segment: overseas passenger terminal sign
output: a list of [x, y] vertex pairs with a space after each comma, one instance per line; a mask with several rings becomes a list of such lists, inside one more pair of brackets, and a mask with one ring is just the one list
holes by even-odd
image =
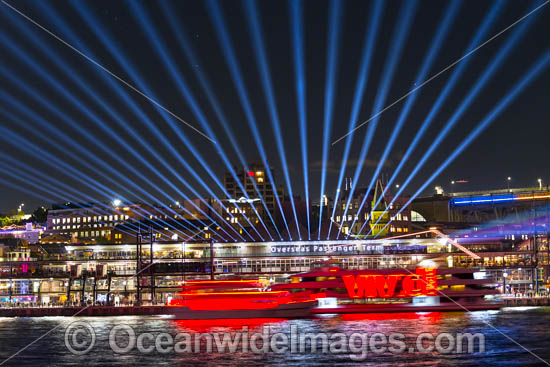
[[305, 244], [303, 245], [275, 245], [271, 246], [271, 253], [316, 253], [353, 253], [359, 251], [359, 246], [355, 245], [334, 245], [312, 244]]

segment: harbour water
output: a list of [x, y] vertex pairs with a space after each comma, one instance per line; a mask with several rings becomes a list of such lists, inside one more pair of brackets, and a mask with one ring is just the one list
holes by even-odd
[[[235, 366], [256, 366], [273, 365], [296, 366], [338, 365], [397, 366], [542, 366], [547, 365], [527, 351], [529, 350], [546, 361], [550, 361], [550, 307], [532, 308], [506, 308], [500, 311], [482, 311], [467, 313], [379, 314], [344, 315], [302, 320], [251, 320], [179, 321], [163, 317], [143, 316], [101, 317], [51, 317], [29, 318], [0, 318], [0, 363], [37, 339], [37, 341], [4, 364], [8, 366], [31, 366], [44, 365], [67, 366], [83, 365], [90, 366], [166, 365]], [[308, 348], [301, 350], [269, 350], [265, 352], [243, 348], [244, 341], [240, 340], [238, 350], [231, 352], [207, 351], [204, 338], [202, 351], [176, 351], [161, 343], [160, 350], [155, 347], [155, 338], [163, 332], [175, 337], [178, 334], [194, 335], [199, 334], [228, 333], [233, 336], [244, 330], [249, 334], [269, 331], [269, 335], [277, 333], [291, 336], [293, 332], [306, 333], [322, 333], [329, 336], [340, 335], [350, 336], [355, 333], [372, 335], [376, 333], [387, 336], [395, 333], [404, 334], [405, 350], [397, 353], [392, 351], [376, 352], [369, 351], [367, 355], [356, 359], [358, 353], [338, 350], [324, 352], [320, 346], [314, 353]], [[465, 350], [461, 353], [451, 352], [409, 350], [422, 332], [435, 336], [445, 333], [456, 335], [460, 333], [483, 334], [485, 351], [480, 351], [477, 345], [472, 354]], [[73, 339], [73, 335], [66, 332], [76, 321], [88, 324], [96, 335], [93, 347], [84, 355], [73, 354], [67, 346], [67, 341], [74, 340], [78, 343], [83, 334]], [[150, 332], [146, 352], [136, 347], [124, 353], [115, 353], [109, 341], [115, 327], [121, 329], [116, 338], [118, 346], [127, 346], [129, 337], [126, 331], [131, 327], [136, 336]]]

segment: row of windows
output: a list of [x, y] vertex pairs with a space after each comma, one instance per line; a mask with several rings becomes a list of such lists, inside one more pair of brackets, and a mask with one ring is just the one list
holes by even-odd
[[[77, 225], [57, 226], [53, 226], [52, 230], [64, 230], [77, 229], [81, 228], [81, 225], [79, 224]], [[99, 224], [95, 224], [87, 226], [87, 227], [94, 228], [100, 228], [106, 226], [113, 226], [113, 223], [101, 223]]]
[[391, 217], [392, 221], [396, 220], [399, 221], [408, 221], [408, 217], [409, 216], [399, 213]]
[[52, 221], [53, 224], [58, 224], [63, 223], [61, 224], [76, 223], [87, 223], [105, 221], [110, 221], [129, 220], [129, 215], [122, 215], [96, 216], [81, 217], [63, 218], [53, 218]]
[[408, 232], [408, 228], [406, 227], [398, 227], [390, 226], [390, 232]]
[[[82, 237], [98, 237], [101, 235], [102, 237], [109, 236], [110, 236], [111, 232], [110, 230], [104, 230], [100, 231], [85, 231], [79, 232], [81, 238]], [[120, 234], [115, 234], [115, 238], [121, 238], [122, 235]], [[116, 237], [119, 236], [121, 237]]]

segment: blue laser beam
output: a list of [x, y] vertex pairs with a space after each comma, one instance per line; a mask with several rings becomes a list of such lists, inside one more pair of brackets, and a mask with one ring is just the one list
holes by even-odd
[[[397, 178], [400, 172], [407, 162], [414, 150], [429, 127], [446, 99], [468, 65], [472, 58], [467, 58], [461, 62], [453, 72], [443, 89], [440, 93], [436, 101], [432, 106], [430, 110], [416, 134], [393, 173], [386, 186], [383, 193], [376, 202], [374, 207], [378, 206], [383, 199], [385, 194], [389, 188]], [[504, 2], [498, 0], [488, 12], [479, 28], [463, 54], [468, 54], [472, 50], [483, 40], [493, 24], [502, 10]], [[365, 226], [365, 223], [359, 232], [360, 233]]]
[[[243, 153], [229, 125], [227, 117], [223, 111], [217, 98], [206, 75], [200, 72], [197, 68], [193, 68], [193, 72], [206, 95], [214, 111], [240, 162], [246, 172], [250, 171]], [[189, 64], [196, 65], [202, 64], [199, 58], [187, 36], [184, 26], [175, 15], [176, 11], [172, 7], [170, 1], [159, 1], [162, 10], [176, 36], [179, 43], [183, 50], [183, 56], [187, 59]], [[283, 239], [262, 195], [257, 186], [255, 181], [251, 180], [253, 188], [261, 203], [279, 238]], [[238, 178], [233, 167], [229, 166], [228, 170], [244, 195], [246, 199], [250, 199], [249, 195]], [[262, 225], [272, 240], [273, 240], [271, 233], [260, 216], [258, 217]]]
[[[52, 106], [43, 98], [24, 84], [22, 83], [10, 73], [6, 71], [2, 68], [1, 70], [4, 75], [13, 82], [42, 104], [55, 113], [76, 130], [80, 130], [71, 119], [58, 109]], [[47, 123], [44, 123], [44, 120], [40, 118], [35, 114], [33, 115], [29, 109], [27, 109], [15, 100], [9, 97], [5, 97], [5, 100], [11, 101], [12, 105], [15, 105], [22, 113], [29, 114], [36, 119], [42, 121], [42, 125], [46, 127], [50, 132], [57, 132], [58, 136], [60, 136], [62, 141], [67, 141], [72, 143], [72, 139], [64, 134], [59, 135], [59, 130]], [[126, 179], [117, 172], [112, 170], [112, 168], [106, 163], [102, 162], [103, 168], [109, 170], [122, 179], [126, 180], [130, 185], [134, 184]], [[96, 144], [102, 145], [93, 137], [84, 131], [85, 138], [91, 139]], [[78, 143], [75, 148], [78, 151], [82, 150]], [[88, 156], [93, 156], [90, 152], [84, 151]], [[163, 192], [162, 193], [171, 200], [171, 198]], [[139, 157], [139, 153], [135, 152], [134, 153]]]
[[332, 118], [334, 103], [335, 86], [337, 78], [338, 58], [340, 42], [339, 42], [341, 27], [340, 27], [342, 12], [342, 2], [338, 0], [331, 0], [329, 8], [329, 29], [328, 33], [327, 62], [325, 73], [324, 117], [323, 122], [322, 154], [321, 163], [320, 198], [319, 205], [319, 220], [318, 225], [317, 240], [321, 240], [321, 231], [323, 207], [323, 198], [325, 194], [326, 172], [329, 150], [329, 145], [332, 126]]
[[[486, 129], [541, 72], [546, 69], [550, 68], [550, 52], [545, 52], [534, 64], [529, 70], [511, 89], [492, 110], [488, 113], [476, 127], [460, 144], [453, 152], [440, 166], [409, 199], [397, 213], [399, 214], [408, 207], [415, 198], [455, 159]], [[382, 229], [382, 232], [391, 222], [390, 220]]]
[[392, 203], [395, 201], [416, 175], [433, 153], [439, 146], [452, 129], [460, 119], [470, 105], [488, 82], [493, 76], [514, 47], [529, 28], [536, 18], [536, 15], [527, 19], [516, 28], [510, 35], [503, 46], [499, 50], [497, 54], [486, 68], [484, 72], [475, 83], [473, 88], [469, 92], [435, 139], [419, 161], [393, 198]]
[[268, 162], [267, 157], [261, 138], [250, 102], [234, 50], [224, 18], [218, 2], [213, 0], [207, 0], [207, 10], [215, 29], [217, 37], [233, 81], [237, 90], [240, 102], [245, 114], [248, 125], [251, 131], [263, 163], [266, 168], [266, 172], [272, 188], [276, 201], [278, 207], [287, 232], [290, 239], [293, 240], [280, 200]]
[[[82, 2], [72, 2], [72, 4], [91, 29], [97, 34], [99, 39], [114, 57], [121, 66], [125, 67], [126, 71], [142, 90], [144, 90], [150, 95], [154, 95], [142, 81], [131, 62], [124, 57], [120, 50], [115, 40], [107, 34], [106, 30], [100, 26], [98, 21], [93, 14]], [[163, 110], [158, 110], [161, 115], [179, 139], [184, 142], [184, 146], [192, 153], [195, 158], [202, 162], [202, 167], [222, 190], [228, 197], [227, 193], [211, 169], [202, 158], [192, 143], [191, 143]], [[217, 199], [217, 200], [225, 210], [226, 208], [223, 203], [211, 189], [207, 183], [202, 179], [182, 156], [178, 154], [175, 156], [180, 164], [187, 170], [192, 173], [193, 178], [198, 181], [201, 186], [207, 190], [208, 194]], [[169, 146], [171, 145], [164, 135], [155, 127], [147, 122], [147, 126], [154, 135]], [[201, 202], [209, 208], [223, 221], [225, 220], [208, 202], [201, 198]], [[251, 236], [241, 223], [237, 223], [251, 240]], [[239, 237], [244, 240], [238, 231], [231, 226], [228, 227]], [[194, 194], [200, 196], [195, 190], [191, 190]], [[234, 219], [232, 212], [227, 214]], [[178, 150], [172, 147], [174, 152]]]
[[[5, 128], [0, 128], [3, 136], [9, 137], [8, 144], [12, 145], [17, 149], [22, 149], [19, 147], [25, 147], [30, 152], [34, 152], [36, 158], [54, 169], [58, 168], [59, 166], [77, 176], [82, 184], [91, 188], [95, 191], [97, 191], [97, 183], [85, 176], [71, 166], [58, 159], [49, 152], [37, 147], [28, 140]], [[104, 188], [99, 191], [102, 195], [109, 197], [121, 197], [126, 203], [128, 200], [117, 193], [102, 185], [98, 185]], [[17, 119], [12, 113], [0, 108], [0, 112], [12, 120], [18, 121]], [[25, 129], [26, 126], [19, 123], [20, 128], [24, 129], [31, 135], [36, 135], [39, 137], [41, 136], [32, 130], [33, 129]], [[50, 126], [49, 130], [53, 135], [57, 135], [55, 129]], [[87, 167], [91, 167], [87, 162], [81, 161], [80, 163]], [[9, 99], [2, 92], [5, 101]], [[101, 170], [97, 170], [96, 174], [101, 174]], [[173, 225], [171, 228], [177, 230]], [[28, 112], [28, 108], [23, 111]], [[147, 212], [149, 216], [152, 213]], [[17, 145], [13, 143], [17, 141]]]
[[[416, 84], [420, 84], [425, 80], [432, 65], [451, 27], [459, 12], [461, 0], [452, 0], [449, 4], [432, 40], [431, 45], [425, 57], [421, 67], [415, 79]], [[385, 147], [376, 169], [372, 176], [367, 189], [358, 209], [357, 213], [361, 213], [368, 197], [368, 193], [371, 191], [396, 140], [401, 131], [411, 109], [419, 93], [413, 93], [407, 100], [398, 118], [397, 122]], [[382, 194], [379, 196], [378, 201], [381, 201], [389, 185], [387, 185]], [[357, 216], [355, 216], [349, 228], [354, 228]], [[378, 206], [377, 202], [374, 207]]]
[[[352, 129], [358, 119], [358, 117], [365, 91], [368, 81], [371, 62], [373, 52], [376, 42], [379, 29], [379, 25], [384, 9], [384, 1], [374, 1], [372, 4], [371, 14], [367, 23], [360, 67], [355, 87], [354, 97], [348, 125], [348, 130]], [[340, 189], [345, 172], [347, 163], [353, 140], [353, 135], [350, 135], [346, 141], [337, 183], [337, 187], [331, 217], [333, 220], [340, 194]], [[331, 219], [327, 239], [331, 238], [330, 237], [333, 222]]]
[[300, 241], [302, 238], [297, 216], [293, 193], [287, 162], [283, 139], [281, 132], [280, 121], [270, 73], [269, 66], [264, 45], [263, 34], [260, 15], [256, 7], [254, 0], [244, 0], [246, 17], [249, 25], [250, 33], [255, 50], [256, 59], [261, 76], [261, 80], [269, 111], [271, 124], [278, 150], [279, 157], [282, 167], [287, 190], [289, 195], [298, 237]]
[[[401, 9], [396, 23], [396, 27], [386, 59], [388, 62], [385, 66], [382, 75], [378, 92], [373, 107], [373, 114], [382, 108], [388, 93], [395, 70], [404, 48], [403, 45], [409, 33], [408, 31], [411, 25], [417, 9], [418, 2], [414, 0], [405, 2]], [[361, 173], [366, 156], [371, 144], [379, 118], [379, 115], [371, 121], [367, 130], [367, 135], [360, 152], [358, 164], [355, 170], [352, 182], [357, 182]], [[337, 236], [338, 239], [351, 202], [355, 190], [355, 186], [353, 186], [348, 196], [344, 212]]]
[[[135, 16], [146, 31], [144, 33], [159, 55], [164, 64], [167, 68], [170, 74], [175, 81], [182, 96], [187, 103], [191, 108], [193, 113], [197, 118], [204, 129], [212, 140], [217, 140], [211, 127], [208, 123], [203, 111], [199, 106], [196, 100], [189, 89], [183, 75], [177, 71], [176, 67], [172, 61], [173, 58], [168, 54], [168, 48], [165, 44], [152, 24], [149, 18], [138, 2], [127, 2], [132, 10]], [[228, 160], [226, 154], [217, 143], [217, 150], [219, 155], [222, 159], [227, 167], [231, 170], [231, 165]], [[252, 224], [248, 216], [243, 215], [244, 218], [263, 242], [265, 240], [258, 231], [256, 227]], [[237, 204], [235, 206], [240, 210]]]
[[304, 186], [304, 190], [306, 205], [307, 228], [308, 240], [311, 240], [310, 206], [309, 189], [308, 161], [307, 146], [307, 127], [305, 73], [303, 47], [304, 49], [303, 22], [303, 2], [298, 0], [289, 0], [292, 39], [293, 47], [293, 55], [295, 79], [295, 88], [296, 92], [298, 113], [301, 148], [301, 155], [303, 172]]

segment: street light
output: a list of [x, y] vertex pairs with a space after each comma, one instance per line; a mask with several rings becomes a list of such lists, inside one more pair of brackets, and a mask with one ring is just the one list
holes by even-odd
[[510, 184], [511, 178], [509, 175], [507, 178], [508, 191], [510, 191]]
[[539, 186], [539, 190], [542, 190], [542, 180], [540, 177], [538, 180]]
[[121, 200], [119, 199], [114, 199], [113, 202], [112, 202], [115, 207], [117, 207], [121, 205]]

